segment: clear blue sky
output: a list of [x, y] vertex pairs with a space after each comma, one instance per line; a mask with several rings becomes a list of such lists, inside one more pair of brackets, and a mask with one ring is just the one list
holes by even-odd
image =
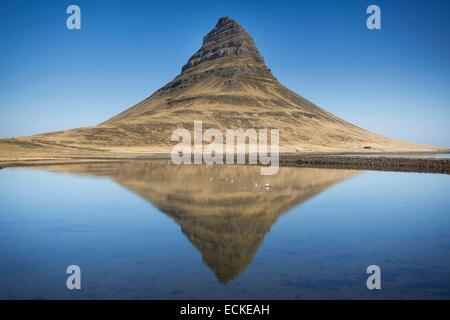
[[[240, 22], [252, 36], [273, 73], [285, 85], [333, 113], [364, 128], [395, 138], [450, 147], [450, 1], [379, 1], [349, 0], [295, 1], [130, 1], [0, 0], [0, 137], [9, 137], [97, 124], [138, 102], [175, 77], [189, 57], [201, 46], [202, 37], [214, 26], [220, 16], [229, 16]], [[82, 31], [69, 31], [66, 27], [66, 7], [71, 4], [80, 5], [82, 13]], [[372, 32], [366, 28], [366, 7], [371, 4], [380, 5], [382, 13], [382, 30]]]

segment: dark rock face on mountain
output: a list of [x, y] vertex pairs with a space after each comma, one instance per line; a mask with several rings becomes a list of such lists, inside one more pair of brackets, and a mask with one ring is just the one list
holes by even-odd
[[31, 143], [37, 145], [63, 148], [121, 152], [130, 154], [140, 152], [168, 151], [175, 144], [169, 140], [174, 129], [185, 128], [192, 131], [194, 120], [203, 121], [203, 129], [216, 128], [223, 130], [230, 128], [256, 129], [263, 128], [279, 128], [281, 151], [311, 151], [321, 152], [354, 151], [360, 152], [370, 148], [370, 152], [383, 151], [433, 151], [434, 148], [397, 141], [366, 131], [335, 116], [283, 86], [272, 74], [271, 70], [267, 67], [252, 38], [238, 23], [227, 17], [219, 18], [214, 28], [204, 37], [202, 46], [184, 65], [180, 74], [167, 84], [143, 101], [97, 126], [76, 129], [17, 139], [20, 143]]
[[265, 65], [264, 61], [252, 39], [249, 35], [239, 24], [227, 17], [224, 17], [219, 19], [214, 29], [207, 34], [204, 38], [202, 47], [196, 52], [182, 68], [182, 72], [191, 72], [198, 64], [205, 63], [221, 58], [228, 58], [236, 60], [241, 60], [248, 65], [248, 68], [242, 68], [242, 70], [230, 68], [227, 72], [222, 73], [223, 76], [232, 76], [234, 72], [247, 72], [257, 74], [269, 78], [273, 78], [271, 72]]

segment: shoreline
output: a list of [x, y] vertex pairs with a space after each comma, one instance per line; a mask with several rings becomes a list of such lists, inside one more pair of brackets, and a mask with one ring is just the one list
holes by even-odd
[[280, 158], [280, 166], [295, 167], [325, 168], [379, 171], [408, 172], [425, 173], [429, 173], [450, 174], [450, 159], [402, 157], [396, 156], [352, 156], [330, 155], [310, 155], [304, 156], [290, 155], [286, 155]]
[[[405, 157], [400, 156], [413, 153], [392, 153], [392, 157], [386, 154], [380, 155], [373, 153], [356, 154], [352, 153], [306, 153], [302, 154], [292, 153], [281, 153], [279, 163], [280, 167], [299, 167], [322, 168], [347, 169], [379, 171], [430, 173], [450, 174], [450, 159], [435, 158]], [[115, 162], [122, 162], [134, 160], [170, 160], [170, 154], [164, 153], [156, 153], [147, 155], [131, 156], [123, 156], [87, 157], [81, 156], [75, 157], [53, 158], [43, 158], [3, 161], [0, 161], [0, 169], [18, 167], [30, 167], [54, 165], [85, 164], [89, 164]], [[439, 152], [425, 152], [423, 153], [415, 152], [412, 154], [417, 155], [421, 154], [425, 155], [442, 154]]]

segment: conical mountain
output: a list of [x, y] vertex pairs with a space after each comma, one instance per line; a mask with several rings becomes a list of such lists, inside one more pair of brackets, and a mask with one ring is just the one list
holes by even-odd
[[181, 128], [193, 130], [193, 120], [202, 120], [204, 128], [217, 128], [223, 130], [227, 128], [279, 128], [281, 151], [362, 151], [369, 148], [373, 151], [434, 151], [433, 147], [418, 145], [397, 141], [366, 131], [339, 118], [324, 110], [285, 87], [274, 77], [271, 71], [266, 65], [251, 36], [235, 21], [227, 17], [219, 18], [214, 28], [204, 37], [202, 46], [181, 69], [181, 73], [146, 99], [99, 125], [24, 138], [27, 142], [48, 146], [65, 147], [99, 151], [134, 152], [145, 152], [153, 150], [167, 151], [175, 144], [169, 140], [174, 129]]

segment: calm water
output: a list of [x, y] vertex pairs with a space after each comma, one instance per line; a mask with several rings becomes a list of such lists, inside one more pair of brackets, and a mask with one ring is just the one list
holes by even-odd
[[[91, 298], [162, 299], [204, 298], [208, 299], [249, 298], [293, 299], [310, 298], [450, 298], [450, 199], [448, 195], [450, 180], [448, 175], [295, 168], [281, 168], [277, 176], [261, 177], [257, 167], [241, 166], [172, 166], [168, 162], [137, 161], [113, 164], [74, 165], [28, 169], [0, 169], [0, 299], [30, 298], [35, 299], [59, 298], [78, 299]], [[82, 272], [82, 291], [66, 290], [66, 267], [72, 264], [80, 265]], [[380, 265], [382, 274], [382, 289], [370, 291], [366, 288], [366, 267], [373, 264]]]

